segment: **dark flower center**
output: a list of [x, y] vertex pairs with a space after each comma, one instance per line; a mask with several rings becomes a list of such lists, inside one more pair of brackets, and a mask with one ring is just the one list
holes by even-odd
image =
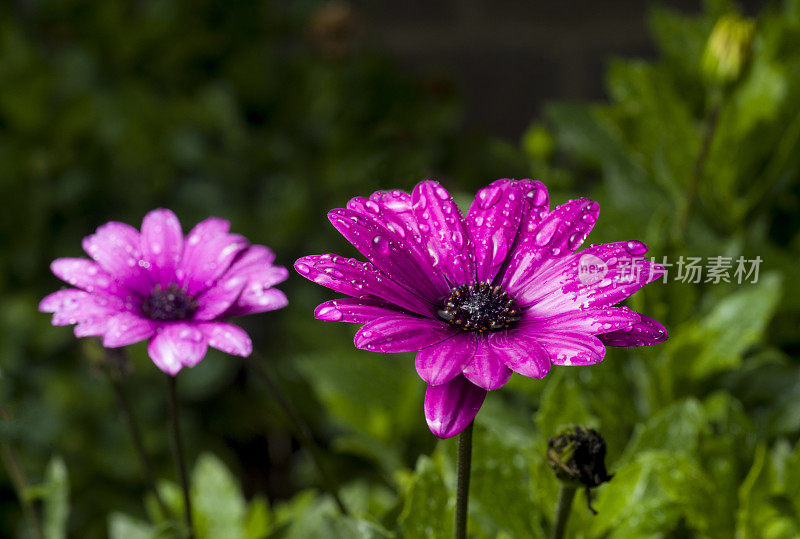
[[142, 311], [148, 318], [156, 320], [184, 320], [190, 318], [197, 309], [197, 305], [193, 298], [187, 295], [185, 291], [173, 283], [164, 288], [160, 285], [156, 285], [142, 305]]
[[483, 282], [478, 284], [462, 286], [454, 289], [445, 302], [442, 310], [438, 311], [439, 316], [444, 320], [454, 326], [467, 331], [496, 331], [506, 329], [514, 322], [519, 319], [519, 311], [513, 301], [500, 286], [492, 287], [489, 283]]

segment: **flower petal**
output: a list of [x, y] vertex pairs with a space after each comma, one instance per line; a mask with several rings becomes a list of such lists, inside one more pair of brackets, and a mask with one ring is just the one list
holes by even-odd
[[639, 322], [624, 330], [619, 330], [606, 333], [597, 337], [607, 346], [646, 346], [660, 343], [666, 340], [668, 336], [666, 330], [660, 323], [653, 319], [644, 315], [640, 315], [641, 319]]
[[284, 293], [280, 290], [261, 286], [259, 283], [249, 283], [243, 290], [241, 294], [234, 304], [222, 316], [223, 318], [266, 312], [279, 309], [288, 305], [288, 299]]
[[274, 253], [266, 247], [259, 245], [252, 245], [240, 253], [239, 255], [230, 266], [225, 275], [231, 277], [235, 275], [246, 278], [250, 282], [258, 282], [265, 286], [270, 287], [282, 282], [288, 278], [288, 270], [281, 266], [277, 266], [271, 265], [275, 257]]
[[194, 296], [213, 285], [216, 280], [227, 271], [232, 262], [240, 252], [248, 246], [248, 242], [244, 237], [233, 234], [228, 234], [229, 222], [218, 218], [212, 217], [197, 224], [187, 236], [185, 242], [183, 256], [177, 271], [179, 283], [186, 290], [189, 295]]
[[153, 281], [163, 287], [175, 282], [175, 271], [182, 255], [183, 249], [183, 235], [180, 223], [177, 217], [170, 209], [157, 209], [150, 212], [144, 217], [141, 230], [141, 247], [144, 260], [150, 264], [150, 271]]
[[502, 387], [509, 379], [512, 371], [505, 365], [505, 356], [497, 351], [489, 344], [489, 340], [484, 335], [477, 339], [477, 346], [475, 354], [472, 360], [463, 371], [464, 376], [472, 383], [487, 390], [493, 390]]
[[382, 272], [369, 263], [350, 258], [346, 258], [333, 254], [305, 256], [297, 260], [295, 264], [296, 271], [305, 278], [338, 292], [357, 298], [373, 297], [382, 299], [407, 310], [426, 316], [435, 317], [437, 312], [434, 306], [398, 285]]
[[471, 383], [460, 374], [447, 383], [439, 385], [429, 385], [426, 390], [424, 408], [426, 421], [432, 433], [438, 437], [443, 438], [453, 437], [461, 432], [472, 422], [480, 408], [486, 395], [486, 390]]
[[207, 322], [199, 325], [207, 339], [209, 346], [230, 354], [245, 357], [249, 356], [252, 352], [252, 342], [247, 333], [238, 326], [224, 322]]
[[466, 220], [474, 245], [476, 264], [476, 275], [479, 282], [492, 281], [512, 249], [526, 202], [521, 183], [508, 179], [500, 179], [479, 190], [469, 209]]
[[90, 321], [101, 320], [106, 320], [121, 310], [122, 305], [115, 297], [108, 298], [94, 295], [80, 289], [64, 289], [53, 293], [45, 297], [39, 304], [39, 311], [53, 313], [52, 324], [57, 326], [64, 325], [78, 324]]
[[401, 311], [381, 300], [371, 299], [340, 298], [322, 303], [315, 310], [314, 314], [317, 319], [328, 321], [346, 322], [355, 323], [366, 323], [383, 316], [401, 314]]
[[607, 307], [583, 310], [576, 309], [545, 318], [526, 319], [521, 322], [518, 327], [542, 332], [551, 331], [574, 331], [595, 334], [606, 333], [627, 328], [639, 322], [640, 314], [626, 307]]
[[[528, 286], [516, 295], [519, 306], [529, 306], [532, 312], [547, 315], [578, 309], [600, 308], [616, 304], [625, 299], [645, 285], [661, 277], [664, 271], [662, 267], [647, 260], [643, 256], [648, 248], [639, 241], [610, 243], [592, 247], [542, 266]], [[587, 267], [595, 272], [586, 272]]]
[[130, 290], [144, 296], [149, 294], [153, 285], [147, 270], [147, 262], [143, 260], [140, 244], [140, 235], [136, 229], [124, 223], [116, 222], [109, 222], [99, 227], [94, 234], [83, 238], [82, 245], [86, 253], [121, 284]]
[[434, 283], [435, 277], [427, 260], [419, 258], [407, 239], [388, 229], [374, 220], [352, 210], [346, 209], [334, 209], [328, 213], [329, 221], [345, 238], [375, 266], [400, 286], [422, 298], [438, 300], [447, 293], [437, 289]]
[[476, 348], [476, 337], [473, 333], [458, 332], [453, 336], [443, 341], [418, 351], [415, 360], [415, 365], [417, 372], [422, 379], [430, 384], [439, 385], [448, 382], [461, 373], [464, 368], [472, 361]]
[[475, 265], [472, 242], [463, 216], [447, 190], [437, 182], [428, 180], [417, 184], [412, 193], [413, 210], [422, 238], [422, 243], [432, 258], [433, 268], [439, 267], [451, 286], [470, 284], [475, 281]]
[[383, 353], [417, 351], [429, 346], [439, 343], [458, 332], [443, 322], [425, 318], [418, 318], [406, 315], [393, 315], [379, 318], [362, 326], [355, 336], [354, 342], [356, 347], [361, 349]]
[[494, 354], [498, 355], [509, 369], [524, 376], [536, 378], [543, 378], [549, 373], [551, 362], [548, 352], [534, 339], [517, 330], [498, 332], [489, 335], [488, 343]]
[[219, 316], [231, 307], [237, 300], [242, 292], [246, 283], [245, 277], [235, 276], [217, 282], [210, 288], [200, 294], [196, 299], [198, 305], [198, 309], [194, 315], [194, 319], [205, 321], [211, 320]]
[[[605, 345], [596, 337], [589, 334], [577, 332], [556, 332], [548, 331], [537, 333], [525, 331], [524, 335], [546, 350], [553, 364], [565, 366], [594, 364], [602, 361], [605, 355]], [[520, 334], [525, 330], [520, 330], [516, 333]]]
[[93, 261], [82, 258], [58, 258], [51, 263], [51, 271], [58, 277], [71, 285], [92, 293], [103, 292], [119, 298], [124, 298], [131, 295], [129, 291], [117, 282], [112, 276]]
[[152, 336], [155, 332], [158, 324], [152, 321], [138, 316], [133, 313], [125, 311], [117, 314], [109, 318], [107, 327], [103, 337], [103, 346], [110, 348], [120, 347], [144, 340]]
[[531, 284], [540, 267], [550, 259], [559, 259], [579, 248], [593, 227], [599, 213], [599, 204], [589, 199], [584, 198], [570, 201], [558, 207], [546, 216], [532, 233], [527, 230], [521, 231], [522, 236], [509, 263], [508, 268], [504, 276], [504, 285], [509, 294], [514, 295]]
[[159, 369], [174, 376], [184, 367], [194, 367], [204, 358], [208, 345], [204, 334], [200, 329], [191, 324], [183, 323], [172, 323], [163, 326], [148, 344], [148, 354]]

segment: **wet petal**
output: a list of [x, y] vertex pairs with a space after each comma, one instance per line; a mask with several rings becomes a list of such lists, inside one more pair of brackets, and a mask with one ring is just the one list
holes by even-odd
[[150, 337], [155, 333], [157, 326], [155, 322], [138, 316], [130, 312], [121, 312], [109, 318], [107, 327], [103, 337], [103, 346], [111, 348], [124, 346], [144, 340]]
[[257, 282], [264, 286], [270, 287], [285, 281], [288, 277], [288, 270], [281, 266], [271, 265], [275, 257], [274, 253], [269, 249], [260, 245], [252, 245], [239, 254], [225, 274], [226, 277], [240, 276], [246, 278], [250, 284]]
[[356, 347], [361, 349], [378, 352], [403, 352], [416, 351], [438, 343], [459, 332], [443, 322], [436, 320], [412, 317], [405, 315], [393, 315], [376, 319], [366, 324], [356, 333], [354, 341]]
[[459, 286], [475, 282], [475, 262], [472, 243], [463, 215], [445, 188], [435, 181], [423, 181], [415, 187], [412, 194], [413, 211], [422, 237], [422, 244], [430, 255], [433, 267], [439, 269], [444, 275], [451, 286]]
[[518, 330], [517, 335], [523, 334], [546, 350], [553, 364], [565, 366], [594, 364], [603, 360], [605, 353], [605, 347], [599, 339], [591, 334], [576, 332], [558, 332], [546, 331], [541, 333], [524, 330]]
[[92, 293], [103, 292], [121, 298], [127, 297], [131, 293], [120, 284], [107, 272], [96, 263], [90, 260], [81, 258], [58, 258], [51, 263], [51, 271], [58, 277], [71, 285]]
[[540, 345], [536, 339], [529, 337], [517, 330], [498, 332], [489, 335], [488, 343], [494, 354], [498, 355], [509, 369], [524, 376], [536, 378], [543, 378], [549, 373], [551, 362], [548, 352]]
[[660, 323], [653, 319], [641, 314], [641, 320], [627, 329], [608, 332], [597, 337], [607, 346], [644, 346], [658, 344], [666, 340], [668, 336], [666, 329]]
[[448, 382], [437, 386], [429, 385], [426, 390], [424, 408], [426, 421], [432, 433], [438, 437], [443, 438], [453, 437], [461, 432], [472, 422], [480, 408], [486, 395], [486, 390], [471, 383], [464, 376], [460, 375]]
[[349, 209], [335, 209], [328, 213], [329, 220], [337, 230], [373, 264], [397, 284], [422, 298], [438, 300], [444, 293], [436, 288], [434, 275], [427, 261], [416, 256], [416, 252], [410, 245], [407, 239], [360, 213]]
[[433, 305], [398, 285], [385, 274], [369, 263], [350, 258], [346, 258], [333, 254], [304, 256], [296, 261], [295, 268], [299, 274], [308, 279], [343, 294], [358, 298], [372, 297], [381, 299], [407, 310], [431, 317], [436, 316], [436, 310]]
[[319, 305], [315, 310], [314, 317], [320, 320], [355, 323], [366, 323], [380, 317], [401, 314], [401, 311], [389, 304], [381, 300], [371, 299], [342, 298], [325, 302]]
[[52, 324], [57, 326], [75, 324], [102, 319], [106, 320], [123, 309], [121, 303], [115, 298], [106, 298], [94, 295], [80, 289], [65, 289], [53, 293], [45, 297], [39, 304], [39, 311], [53, 313]]
[[489, 343], [487, 336], [480, 336], [477, 340], [477, 347], [474, 357], [464, 370], [463, 374], [470, 382], [487, 390], [493, 390], [503, 386], [510, 379], [511, 371], [505, 364], [505, 356], [497, 351]]
[[252, 352], [252, 342], [247, 333], [238, 326], [224, 322], [206, 322], [198, 325], [205, 335], [209, 346], [229, 354], [245, 357], [249, 356]]
[[599, 204], [589, 199], [570, 200], [547, 215], [535, 229], [535, 233], [525, 231], [515, 250], [504, 276], [504, 284], [508, 293], [514, 295], [531, 284], [540, 267], [549, 260], [564, 257], [579, 248], [593, 227], [599, 213]]
[[245, 277], [235, 276], [217, 282], [215, 285], [199, 295], [196, 299], [198, 308], [194, 315], [193, 319], [206, 321], [211, 320], [219, 316], [231, 307], [239, 298], [246, 283]]
[[516, 238], [526, 201], [522, 183], [507, 179], [502, 179], [494, 182], [480, 190], [469, 209], [466, 220], [474, 244], [477, 280], [481, 282], [492, 281], [511, 251]]
[[518, 327], [523, 328], [529, 328], [540, 332], [551, 331], [575, 331], [593, 334], [607, 333], [618, 330], [628, 328], [640, 321], [640, 314], [626, 307], [608, 307], [583, 310], [577, 309], [545, 318], [527, 319], [522, 321]]
[[158, 209], [150, 212], [144, 217], [141, 232], [141, 247], [144, 260], [150, 264], [150, 271], [153, 281], [163, 287], [175, 282], [175, 271], [182, 255], [183, 249], [183, 235], [180, 223], [176, 215], [168, 209]]
[[148, 295], [153, 285], [147, 268], [148, 264], [143, 258], [139, 233], [134, 227], [120, 222], [109, 222], [99, 227], [95, 233], [83, 239], [82, 245], [87, 254], [122, 285], [128, 289], [143, 296]]
[[288, 305], [288, 299], [282, 291], [277, 289], [262, 286], [258, 283], [250, 283], [245, 287], [234, 305], [222, 315], [222, 318], [258, 313], [266, 312], [279, 309]]
[[453, 336], [441, 342], [418, 351], [415, 360], [415, 365], [417, 372], [422, 379], [430, 384], [439, 385], [448, 382], [461, 373], [474, 356], [476, 347], [476, 336], [471, 333], [458, 332]]
[[226, 272], [237, 255], [249, 245], [244, 237], [233, 234], [228, 234], [229, 225], [228, 221], [212, 217], [197, 224], [186, 237], [183, 256], [176, 273], [180, 285], [185, 288], [188, 294], [193, 296], [212, 286], [217, 279]]
[[202, 331], [193, 325], [184, 323], [172, 323], [163, 326], [148, 344], [148, 354], [159, 369], [174, 376], [184, 367], [193, 367], [203, 359], [207, 350], [207, 344], [206, 339]]

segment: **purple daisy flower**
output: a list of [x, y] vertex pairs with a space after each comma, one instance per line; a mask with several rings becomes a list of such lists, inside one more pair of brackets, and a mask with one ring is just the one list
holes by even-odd
[[174, 376], [184, 367], [193, 367], [203, 359], [209, 346], [231, 354], [246, 357], [252, 352], [252, 343], [246, 332], [238, 326], [222, 321], [230, 317], [279, 309], [287, 305], [287, 298], [282, 292], [272, 287], [288, 278], [287, 268], [272, 265], [274, 254], [268, 247], [250, 244], [243, 236], [229, 233], [229, 221], [213, 217], [202, 221], [184, 238], [178, 218], [169, 209], [157, 209], [147, 214], [143, 220], [141, 233], [132, 226], [118, 222], [108, 222], [83, 240], [83, 248], [93, 260], [82, 258], [58, 258], [50, 265], [53, 273], [74, 287], [60, 290], [44, 298], [39, 305], [40, 311], [53, 313], [53, 325], [77, 324], [73, 330], [78, 337], [102, 336], [104, 346], [111, 348], [125, 346], [149, 338], [148, 355], [161, 370]]
[[332, 254], [306, 256], [297, 261], [294, 268], [306, 278], [351, 297], [324, 302], [314, 313], [318, 319], [364, 324], [355, 335], [355, 347], [378, 352], [417, 352], [415, 364], [419, 376], [428, 383], [424, 405], [427, 424], [435, 435], [445, 438], [457, 435], [473, 420], [488, 391], [504, 386], [513, 372], [540, 379], [547, 375], [552, 365], [589, 365], [603, 360], [606, 346], [637, 346], [661, 343], [668, 335], [657, 321], [624, 307], [614, 306], [663, 273], [663, 268], [644, 259], [647, 247], [639, 241], [602, 244], [577, 252], [598, 217], [599, 205], [588, 199], [571, 200], [549, 212], [547, 188], [539, 181], [500, 179], [479, 191], [465, 219], [448, 192], [435, 181], [421, 182], [410, 194], [399, 191], [378, 191], [368, 198], [352, 198], [345, 209], [333, 209], [328, 215], [334, 227], [368, 259], [368, 263]]

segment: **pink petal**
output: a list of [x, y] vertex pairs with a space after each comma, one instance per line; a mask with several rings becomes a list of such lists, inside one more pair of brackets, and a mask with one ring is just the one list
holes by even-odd
[[148, 344], [148, 354], [159, 369], [174, 376], [184, 367], [193, 367], [202, 360], [206, 353], [208, 346], [203, 332], [192, 324], [182, 323], [171, 323], [163, 326]]
[[445, 188], [435, 181], [423, 181], [415, 187], [412, 194], [413, 210], [422, 238], [422, 244], [432, 258], [433, 267], [440, 269], [452, 287], [473, 283], [476, 277], [472, 242], [463, 215]]
[[58, 277], [71, 285], [93, 293], [101, 291], [122, 298], [131, 294], [124, 288], [108, 273], [95, 262], [82, 258], [58, 258], [51, 263], [51, 271]]
[[458, 330], [452, 328], [443, 322], [431, 319], [414, 317], [405, 315], [393, 315], [379, 318], [362, 326], [355, 336], [354, 342], [356, 347], [361, 349], [378, 352], [403, 352], [416, 351], [438, 343], [454, 335]]
[[329, 220], [340, 233], [376, 267], [392, 279], [395, 283], [422, 298], [438, 299], [447, 293], [437, 289], [434, 276], [427, 260], [418, 257], [409, 240], [390, 230], [384, 226], [358, 212], [347, 209], [334, 209], [328, 213]]
[[240, 276], [246, 278], [249, 283], [259, 283], [263, 286], [270, 287], [284, 281], [288, 278], [288, 270], [281, 266], [276, 266], [272, 265], [275, 255], [271, 250], [263, 246], [257, 245], [252, 245], [242, 252], [233, 262], [225, 274], [225, 276]]
[[258, 283], [250, 283], [244, 289], [234, 305], [222, 315], [223, 318], [251, 314], [266, 312], [279, 309], [288, 305], [288, 298], [281, 290], [265, 287]]
[[523, 184], [509, 179], [502, 179], [494, 182], [479, 191], [469, 209], [466, 220], [474, 244], [476, 263], [477, 280], [481, 282], [492, 281], [511, 250], [515, 241], [526, 200], [523, 191]]
[[183, 250], [183, 235], [179, 220], [171, 210], [165, 209], [158, 209], [150, 212], [144, 217], [141, 232], [141, 246], [144, 260], [150, 264], [150, 271], [154, 282], [164, 287], [175, 282], [175, 271], [181, 258]]
[[97, 320], [106, 320], [122, 309], [121, 302], [117, 298], [97, 296], [80, 289], [65, 289], [53, 293], [45, 297], [39, 304], [39, 311], [54, 313], [52, 321], [53, 325], [68, 325]]
[[216, 280], [227, 271], [232, 262], [240, 252], [248, 246], [247, 240], [241, 236], [228, 233], [229, 225], [228, 221], [212, 217], [197, 224], [187, 236], [185, 242], [183, 256], [178, 268], [177, 273], [179, 284], [185, 288], [188, 294], [194, 296], [213, 285]]
[[472, 359], [475, 353], [477, 337], [472, 333], [458, 332], [453, 336], [443, 341], [418, 351], [415, 360], [415, 367], [420, 377], [429, 384], [438, 385], [448, 382], [460, 373]]
[[143, 296], [147, 296], [150, 292], [153, 285], [147, 270], [147, 263], [143, 259], [140, 244], [140, 236], [137, 230], [129, 225], [118, 222], [109, 222], [99, 227], [95, 233], [83, 239], [82, 243], [84, 250], [124, 287]]
[[463, 374], [470, 382], [487, 390], [493, 390], [503, 386], [509, 379], [512, 371], [505, 365], [505, 355], [498, 353], [489, 343], [487, 336], [480, 336], [477, 340], [477, 348], [474, 357], [464, 370]]
[[640, 321], [640, 314], [626, 307], [608, 307], [583, 310], [577, 309], [545, 318], [529, 318], [521, 322], [517, 327], [521, 328], [530, 329], [540, 332], [551, 331], [574, 331], [593, 334], [607, 333], [618, 330], [628, 328]]
[[436, 308], [418, 296], [409, 292], [398, 285], [382, 272], [369, 263], [350, 258], [346, 258], [333, 254], [305, 256], [297, 260], [295, 264], [296, 271], [305, 278], [343, 294], [358, 298], [374, 297], [379, 298], [407, 310], [423, 315], [432, 317], [436, 316]]
[[155, 322], [138, 316], [130, 312], [121, 312], [109, 318], [107, 327], [103, 337], [103, 346], [110, 348], [120, 347], [135, 343], [146, 339], [150, 337], [155, 333], [157, 326]]
[[489, 334], [488, 343], [494, 354], [500, 357], [507, 367], [513, 371], [524, 376], [536, 378], [543, 378], [549, 373], [551, 362], [548, 352], [541, 346], [537, 340], [528, 336], [517, 330], [511, 330]]
[[[642, 242], [618, 242], [594, 246], [542, 266], [533, 276], [529, 285], [517, 294], [516, 299], [520, 306], [528, 306], [538, 316], [548, 316], [570, 310], [606, 307], [621, 302], [646, 284], [663, 276], [663, 268], [646, 260], [643, 256], [647, 248]], [[585, 273], [584, 269], [599, 264], [603, 269], [594, 273]]]
[[504, 285], [509, 294], [514, 295], [531, 284], [540, 267], [551, 259], [559, 259], [579, 248], [593, 227], [599, 213], [599, 205], [590, 199], [576, 199], [563, 204], [547, 215], [535, 229], [535, 233], [521, 230], [521, 236], [504, 277]]
[[198, 309], [194, 315], [194, 319], [205, 321], [211, 320], [217, 317], [229, 309], [239, 297], [247, 281], [243, 277], [235, 276], [234, 277], [219, 281], [196, 298]]
[[315, 318], [327, 321], [331, 321], [357, 323], [366, 323], [378, 318], [390, 315], [401, 314], [401, 311], [387, 303], [380, 300], [369, 299], [342, 298], [325, 302], [319, 305], [315, 310]]
[[245, 357], [249, 356], [252, 352], [252, 341], [244, 330], [233, 324], [222, 322], [209, 322], [200, 324], [200, 328], [203, 332], [207, 339], [209, 346], [230, 354]]
[[432, 433], [441, 438], [448, 438], [457, 435], [473, 421], [482, 404], [486, 394], [486, 390], [471, 383], [463, 376], [459, 375], [447, 383], [437, 386], [429, 385], [426, 391], [424, 407], [426, 421]]
[[619, 330], [606, 333], [597, 337], [607, 346], [646, 346], [660, 343], [666, 340], [668, 336], [666, 330], [660, 323], [653, 319], [641, 314], [641, 321], [624, 330]]
[[518, 338], [522, 335], [534, 341], [548, 352], [551, 362], [555, 365], [569, 366], [576, 365], [588, 365], [597, 363], [603, 360], [605, 353], [605, 346], [598, 338], [590, 334], [575, 332], [557, 332], [547, 331], [539, 333], [530, 332], [525, 330], [518, 330], [516, 334]]

